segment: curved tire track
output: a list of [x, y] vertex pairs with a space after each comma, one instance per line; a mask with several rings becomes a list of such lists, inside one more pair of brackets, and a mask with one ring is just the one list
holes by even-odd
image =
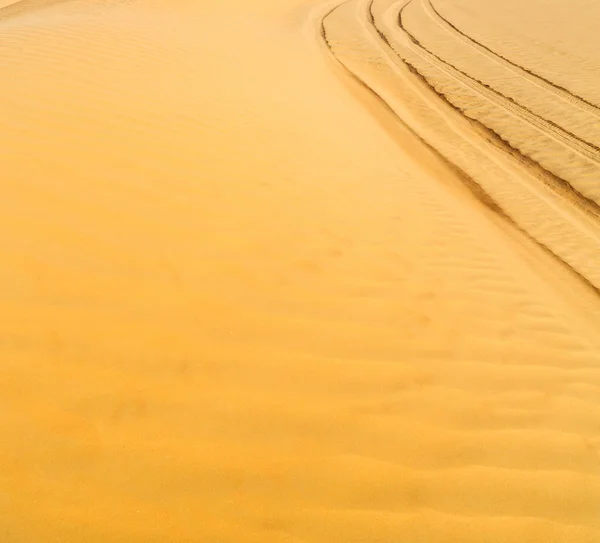
[[[587, 287], [598, 296], [600, 291], [598, 283], [588, 277], [573, 264], [555, 251], [546, 243], [530, 233], [495, 200], [477, 180], [473, 178], [423, 138], [408, 124], [402, 118], [378, 91], [373, 88], [341, 60], [337, 56], [327, 34], [325, 21], [336, 9], [352, 0], [347, 0], [329, 12], [321, 21], [321, 35], [328, 52], [350, 77], [373, 96], [405, 127], [417, 138], [431, 150], [447, 165], [451, 167], [469, 191], [483, 204], [498, 215], [526, 238], [533, 242], [547, 254], [577, 278], [579, 282]], [[382, 41], [389, 52], [390, 58], [394, 58], [403, 65], [433, 93], [464, 119], [462, 111], [437, 92], [419, 72], [392, 47], [389, 40], [377, 25], [372, 10], [373, 0], [368, 4], [364, 23], [369, 27], [374, 39]], [[597, 225], [597, 204], [582, 195], [563, 180], [546, 171], [543, 167], [539, 167], [542, 173], [555, 180], [547, 185], [555, 194], [556, 198], [569, 200], [571, 204], [595, 217], [593, 222]], [[526, 167], [528, 163], [535, 170], [539, 165], [513, 148], [499, 135], [483, 125], [481, 126], [490, 132], [490, 142], [496, 138], [496, 147], [503, 148]], [[584, 229], [582, 233], [586, 238], [590, 236], [597, 237], [581, 225]], [[478, 121], [466, 118], [470, 124], [479, 125]], [[564, 221], [572, 222], [573, 217], [564, 215]], [[580, 230], [578, 224], [572, 224], [575, 229]], [[562, 216], [566, 210], [557, 210]], [[555, 205], [547, 203], [552, 209]], [[533, 190], [530, 186], [527, 190]], [[540, 198], [545, 201], [545, 197]]]
[[432, 0], [421, 0], [422, 4], [429, 15], [444, 28], [449, 32], [454, 34], [465, 43], [482, 54], [504, 66], [520, 76], [528, 80], [542, 88], [550, 92], [559, 98], [599, 118], [600, 118], [600, 107], [578, 95], [523, 66], [518, 64], [499, 54], [480, 42], [476, 40], [462, 31], [442, 15], [433, 4]]
[[484, 82], [474, 78], [450, 63], [440, 58], [421, 44], [418, 39], [405, 28], [402, 18], [404, 10], [411, 4], [413, 0], [408, 0], [399, 11], [397, 19], [403, 40], [413, 53], [425, 60], [447, 76], [473, 91], [475, 93], [541, 132], [557, 141], [577, 154], [592, 161], [600, 166], [600, 147], [590, 143], [567, 131], [552, 121], [541, 118], [515, 101], [492, 88]]

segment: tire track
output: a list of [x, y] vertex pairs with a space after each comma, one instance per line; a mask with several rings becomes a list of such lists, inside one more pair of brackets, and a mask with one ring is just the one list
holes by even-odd
[[[381, 30], [375, 26], [375, 19], [372, 9], [375, 0], [371, 0], [369, 4], [369, 13], [368, 17], [376, 31], [377, 35], [382, 39], [402, 64], [406, 65], [415, 77], [430, 91], [443, 101], [443, 103], [454, 111], [469, 123], [479, 133], [479, 138], [483, 132], [484, 138], [493, 143], [496, 147], [501, 149], [514, 158], [549, 188], [564, 202], [589, 215], [595, 225], [600, 224], [600, 204], [595, 200], [587, 196], [565, 179], [557, 175], [535, 160], [524, 154], [497, 132], [480, 121], [466, 116], [465, 111], [452, 102], [445, 94], [438, 91], [410, 60], [399, 54]], [[542, 194], [538, 192], [538, 197], [544, 200], [567, 221], [572, 222], [570, 213], [566, 214], [548, 201]], [[596, 235], [584, 228], [587, 234], [596, 239]], [[530, 190], [533, 188], [527, 184]], [[581, 225], [575, 227], [580, 229]]]
[[[506, 211], [503, 204], [488, 192], [484, 185], [431, 144], [406, 122], [387, 100], [347, 66], [332, 49], [323, 20], [321, 33], [329, 54], [351, 78], [378, 100], [384, 108], [453, 171], [460, 181], [482, 204], [490, 209], [517, 234], [516, 240], [525, 247], [530, 241], [580, 283], [594, 293], [594, 299], [600, 294], [599, 283], [595, 279], [595, 274], [588, 278], [585, 253], [597, 242], [598, 204], [583, 196], [567, 183], [546, 170], [536, 162], [523, 155], [490, 129], [478, 121], [465, 117], [462, 111], [433, 89], [429, 83], [410, 63], [393, 50], [378, 28], [370, 24], [365, 24], [385, 56], [396, 65], [395, 70], [402, 70], [401, 65], [407, 73], [402, 77], [416, 80], [409, 83], [424, 100], [431, 100], [422, 94], [425, 89], [443, 101], [444, 106], [455, 112], [462, 121], [458, 124], [447, 116], [450, 112], [438, 112], [461, 138], [465, 137], [464, 129], [472, 131], [473, 140], [467, 137], [476, 150], [488, 154], [490, 145], [505, 156], [500, 162], [510, 161], [503, 167], [496, 159], [491, 159], [502, 169], [512, 163], [506, 174], [514, 178], [516, 170], [525, 169], [528, 181], [521, 180], [517, 182], [527, 191], [523, 196], [527, 202], [530, 198], [539, 199], [542, 206], [548, 206], [548, 211], [558, 213], [568, 227], [563, 234], [569, 239], [578, 232], [588, 240], [581, 255], [571, 255], [566, 245], [557, 251], [553, 249], [552, 237], [557, 236], [546, 229], [536, 227], [535, 232], [530, 233], [531, 220], [523, 218], [518, 214], [513, 217], [513, 203], [506, 202], [512, 211]], [[372, 11], [373, 2], [369, 2], [363, 23], [376, 20]], [[537, 186], [540, 181], [551, 193], [546, 193]], [[431, 109], [440, 109], [434, 104], [430, 104]], [[482, 146], [475, 144], [476, 139]], [[560, 200], [566, 207], [559, 205]], [[419, 85], [423, 90], [416, 90]]]
[[450, 63], [440, 58], [420, 43], [418, 39], [407, 30], [403, 22], [403, 12], [414, 0], [410, 0], [403, 5], [398, 14], [397, 22], [406, 43], [411, 51], [451, 78], [485, 99], [497, 106], [568, 148], [577, 154], [592, 161], [600, 166], [600, 147], [586, 141], [549, 120], [543, 119], [510, 98], [497, 91], [484, 82], [471, 76]]
[[[445, 93], [435, 88], [424, 75], [422, 75], [413, 60], [409, 60], [406, 54], [400, 54], [398, 50], [390, 44], [390, 40], [377, 28], [377, 34], [394, 53], [402, 63], [410, 67], [414, 74], [421, 79], [423, 84], [438, 96], [442, 98], [446, 104], [466, 118], [477, 128], [487, 134], [501, 146], [514, 156], [528, 168], [540, 172], [542, 180], [558, 194], [577, 203], [578, 207], [585, 210], [595, 217], [596, 222], [600, 217], [600, 206], [596, 197], [583, 185], [575, 183], [578, 178], [566, 175], [566, 172], [557, 173], [551, 164], [542, 164], [539, 159], [531, 157], [508, 140], [494, 128], [490, 127], [480, 120], [468, 116], [463, 108], [452, 101]], [[403, 46], [410, 52], [423, 59], [411, 45], [415, 46], [403, 34], [399, 33], [395, 36], [400, 38]], [[391, 21], [398, 18], [390, 13], [386, 28], [390, 30], [396, 27], [396, 23]], [[543, 131], [533, 127], [538, 134], [545, 135]], [[425, 59], [425, 64], [438, 68]], [[368, 16], [373, 20], [373, 13]], [[562, 148], [562, 142], [557, 142]], [[591, 167], [596, 168], [596, 166], [590, 164]]]
[[462, 31], [442, 15], [433, 4], [432, 0], [421, 0], [427, 12], [442, 26], [448, 31], [457, 34], [459, 38], [470, 46], [491, 59], [501, 64], [515, 73], [544, 89], [550, 92], [561, 99], [572, 104], [593, 115], [600, 118], [600, 107], [578, 95], [523, 66], [518, 64], [499, 54], [480, 42], [476, 40]]
[[[385, 110], [417, 139], [460, 179], [463, 185], [479, 202], [494, 213], [526, 239], [532, 242], [546, 254], [570, 273], [575, 279], [600, 298], [600, 288], [579, 271], [560, 256], [549, 246], [532, 235], [504, 210], [500, 204], [472, 177], [465, 171], [451, 161], [434, 146], [423, 138], [398, 115], [390, 104], [372, 87], [338, 58], [328, 37], [325, 23], [328, 17], [339, 8], [353, 0], [347, 0], [328, 12], [321, 20], [320, 32], [324, 43], [330, 55], [352, 80], [376, 99]], [[374, 0], [368, 3], [367, 20], [377, 34], [393, 49], [387, 38], [376, 25], [372, 9]], [[447, 99], [435, 91], [427, 81], [413, 66], [405, 62], [411, 71], [424, 81], [428, 87], [447, 103]], [[458, 110], [454, 105], [449, 104], [453, 109]], [[596, 203], [589, 201], [596, 207]], [[492, 132], [496, 136], [501, 139], [498, 135]]]
[[397, 52], [386, 35], [377, 27], [372, 8], [375, 0], [370, 0], [368, 7], [368, 13], [367, 17], [375, 33], [394, 54], [395, 58], [409, 69], [416, 78], [449, 107], [455, 111], [477, 129], [485, 134], [486, 138], [515, 158], [527, 168], [533, 171], [544, 180], [544, 184], [560, 197], [569, 200], [595, 220], [600, 222], [600, 204], [584, 194], [574, 187], [566, 180], [558, 176], [533, 159], [524, 154], [498, 133], [478, 120], [467, 117], [462, 109], [450, 101], [446, 95], [437, 91], [423, 74], [407, 59]]
[[[597, 129], [600, 119], [600, 111], [588, 110], [573, 102], [565, 100], [557, 94], [554, 88], [541, 82], [498, 58], [488, 51], [480, 49], [454, 30], [438, 17], [429, 4], [430, 0], [418, 0], [410, 5], [405, 13], [405, 24], [409, 31], [418, 38], [420, 42], [438, 56], [475, 78], [485, 82], [494, 90], [510, 98], [539, 117], [553, 122], [564, 130], [572, 133], [585, 142], [600, 146], [600, 133]], [[600, 171], [596, 176], [600, 180]]]

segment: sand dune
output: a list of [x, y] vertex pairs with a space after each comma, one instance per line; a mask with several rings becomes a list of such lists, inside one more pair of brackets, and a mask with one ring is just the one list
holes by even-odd
[[600, 540], [600, 156], [597, 36], [591, 21], [599, 8], [583, 0], [566, 23], [564, 5], [530, 0], [493, 5], [469, 0], [285, 0], [211, 3], [197, 0], [23, 0], [0, 3], [0, 53], [5, 84], [0, 85], [2, 180], [0, 299], [0, 418], [4, 443], [0, 450], [0, 540], [10, 542], [351, 542], [387, 543], [596, 542]]

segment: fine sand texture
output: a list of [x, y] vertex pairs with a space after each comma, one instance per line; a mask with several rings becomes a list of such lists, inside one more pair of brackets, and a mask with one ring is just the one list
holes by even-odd
[[333, 0], [0, 0], [0, 209], [0, 543], [600, 543], [600, 3], [592, 0]]

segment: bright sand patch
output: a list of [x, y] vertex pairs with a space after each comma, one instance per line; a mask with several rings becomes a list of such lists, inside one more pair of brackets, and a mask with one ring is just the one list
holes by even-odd
[[[301, 0], [210, 3], [190, 0], [22, 1], [0, 9], [2, 211], [0, 215], [0, 427], [0, 540], [8, 542], [364, 542], [375, 543], [600, 542], [600, 309], [594, 143], [587, 140], [593, 110], [572, 99], [562, 111], [550, 106], [561, 91], [530, 79], [519, 87], [501, 71], [516, 68], [488, 58], [437, 19], [424, 1], [406, 9], [405, 30], [397, 27], [391, 2], [368, 4], [353, 0], [325, 18], [323, 30], [332, 54], [319, 33], [328, 6]], [[443, 0], [439, 14], [473, 23], [467, 0]], [[513, 106], [476, 86], [486, 76], [524, 101]], [[408, 30], [431, 55], [445, 53], [453, 66], [445, 68], [405, 36]], [[512, 155], [482, 127], [492, 128], [516, 148]], [[593, 100], [588, 79], [569, 89]], [[475, 83], [452, 71], [470, 68]], [[448, 97], [446, 103], [427, 84]]]

